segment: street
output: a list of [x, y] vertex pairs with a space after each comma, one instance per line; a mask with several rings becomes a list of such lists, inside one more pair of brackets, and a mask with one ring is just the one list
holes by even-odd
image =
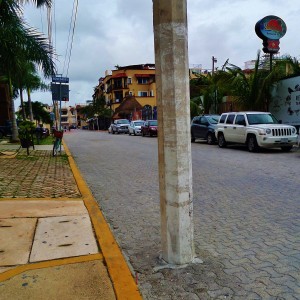
[[300, 150], [294, 149], [289, 153], [284, 153], [279, 150], [265, 150], [259, 153], [249, 153], [245, 147], [229, 147], [221, 150], [217, 145], [208, 145], [204, 142], [192, 143], [195, 250], [197, 257], [203, 260], [203, 264], [192, 264], [184, 268], [162, 269], [156, 268], [162, 265], [160, 257], [160, 211], [158, 181], [157, 138], [123, 135], [113, 135], [103, 132], [80, 130], [72, 130], [70, 134], [63, 136], [82, 174], [98, 202], [120, 246], [131, 265], [138, 281], [144, 299], [300, 299], [300, 211], [299, 198]]

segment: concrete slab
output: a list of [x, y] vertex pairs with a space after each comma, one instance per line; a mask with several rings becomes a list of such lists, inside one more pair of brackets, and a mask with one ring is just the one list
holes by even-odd
[[34, 262], [53, 259], [98, 253], [98, 247], [93, 233], [93, 229], [88, 214], [80, 216], [67, 216], [61, 217], [39, 218], [35, 236], [30, 257], [30, 262]]
[[27, 219], [23, 218], [17, 219], [0, 219], [0, 266], [9, 266], [21, 264], [26, 264], [28, 261], [36, 224], [37, 220], [36, 218]]
[[7, 218], [38, 217], [63, 216], [66, 215], [80, 215], [87, 214], [87, 211], [83, 201], [70, 201], [38, 200], [20, 200], [8, 201], [2, 200], [4, 201], [0, 201], [0, 218]]
[[0, 299], [29, 300], [45, 300], [62, 299], [66, 300], [81, 299], [92, 299], [111, 300], [116, 299], [114, 293], [112, 285], [105, 267], [102, 261], [97, 260], [89, 262], [78, 263], [56, 267], [52, 267], [28, 271], [0, 283]]

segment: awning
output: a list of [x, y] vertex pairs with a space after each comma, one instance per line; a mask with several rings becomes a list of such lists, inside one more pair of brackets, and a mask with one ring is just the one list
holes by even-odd
[[150, 77], [150, 74], [135, 74], [136, 77]]
[[126, 73], [118, 73], [120, 74], [116, 74], [111, 77], [112, 78], [120, 78], [127, 77]]

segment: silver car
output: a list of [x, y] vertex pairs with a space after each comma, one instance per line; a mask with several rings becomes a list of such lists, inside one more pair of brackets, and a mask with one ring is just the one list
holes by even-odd
[[144, 123], [144, 121], [142, 120], [133, 120], [135, 121], [131, 121], [129, 127], [128, 126], [129, 131], [129, 135], [133, 134], [134, 135], [140, 135], [141, 133], [141, 127]]

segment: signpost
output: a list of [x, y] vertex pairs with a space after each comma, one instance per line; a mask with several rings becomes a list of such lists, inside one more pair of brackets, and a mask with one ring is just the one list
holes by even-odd
[[284, 21], [280, 18], [276, 16], [271, 15], [265, 17], [257, 22], [255, 26], [255, 31], [258, 37], [262, 39], [263, 41], [263, 51], [270, 54], [270, 71], [272, 71], [272, 60], [273, 54], [274, 54], [278, 53], [279, 49], [279, 41], [285, 34], [287, 30], [287, 27]]
[[59, 130], [63, 129], [62, 128], [61, 123], [61, 102], [64, 101], [69, 101], [69, 87], [68, 82], [69, 84], [69, 79], [68, 77], [56, 76], [52, 76], [51, 88], [52, 94], [52, 100], [54, 104], [56, 100], [60, 102], [59, 115]]

